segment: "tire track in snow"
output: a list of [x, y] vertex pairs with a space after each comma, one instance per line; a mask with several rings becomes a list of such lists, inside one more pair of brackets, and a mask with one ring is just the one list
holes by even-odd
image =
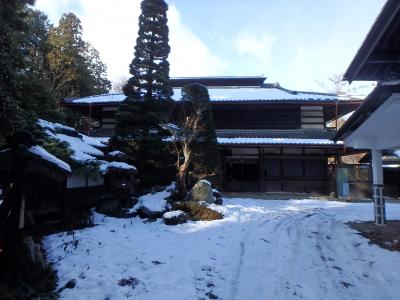
[[236, 299], [236, 297], [239, 285], [239, 278], [240, 278], [243, 265], [243, 262], [245, 251], [244, 241], [243, 240], [240, 244], [240, 251], [239, 262], [237, 268], [235, 272], [234, 279], [232, 282], [231, 287], [232, 285], [231, 292], [231, 298], [229, 299]]

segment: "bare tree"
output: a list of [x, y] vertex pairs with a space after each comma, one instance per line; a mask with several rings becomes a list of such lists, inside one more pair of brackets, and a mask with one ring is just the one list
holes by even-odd
[[[343, 81], [343, 74], [334, 74], [328, 78], [325, 82], [316, 80], [316, 83], [326, 92], [335, 94], [346, 99], [361, 99], [365, 98], [359, 94], [363, 91], [365, 94], [365, 90], [370, 86], [366, 84], [351, 86], [347, 81]], [[342, 117], [329, 122], [327, 125], [336, 129], [338, 129], [346, 122], [346, 118]]]
[[315, 80], [316, 83], [325, 91], [329, 93], [333, 93], [339, 95], [339, 96], [358, 97], [357, 94], [370, 87], [366, 84], [359, 85], [355, 85], [351, 86], [347, 81], [343, 81], [343, 74], [335, 74], [331, 76], [325, 81], [321, 81]]
[[166, 125], [173, 137], [173, 146], [177, 157], [176, 161], [177, 173], [177, 191], [179, 196], [184, 196], [191, 184], [195, 181], [203, 179], [209, 179], [217, 182], [220, 169], [219, 153], [217, 147], [216, 135], [209, 103], [208, 91], [205, 87], [198, 85], [190, 85], [183, 89], [183, 99], [181, 109], [180, 127], [170, 124]]

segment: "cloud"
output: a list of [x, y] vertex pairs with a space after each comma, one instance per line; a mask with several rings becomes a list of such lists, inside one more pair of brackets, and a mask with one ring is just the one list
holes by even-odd
[[171, 52], [169, 61], [171, 65], [171, 74], [175, 76], [194, 76], [217, 75], [221, 75], [227, 66], [227, 63], [211, 52], [209, 48], [194, 34], [190, 30], [189, 28], [182, 23], [179, 12], [175, 6], [170, 6], [168, 13], [170, 33], [170, 40]]
[[[128, 0], [96, 1], [95, 6], [92, 1], [62, 0], [37, 0], [36, 7], [47, 13], [52, 21], [58, 20], [63, 12], [74, 12], [81, 19], [84, 35], [84, 39], [90, 42], [100, 53], [101, 58], [108, 68], [108, 76], [111, 81], [117, 82], [128, 76], [129, 65], [133, 58], [138, 29], [138, 19], [140, 12], [140, 0]], [[221, 75], [226, 66], [222, 59], [213, 54], [209, 48], [186, 26], [182, 23], [178, 9], [171, 4], [168, 11], [171, 52], [169, 58], [172, 76], [186, 76]]]
[[233, 40], [234, 47], [238, 54], [242, 55], [246, 55], [256, 59], [265, 64], [269, 64], [271, 61], [271, 55], [272, 49], [276, 39], [276, 37], [265, 33], [261, 35], [256, 34], [248, 31], [239, 32]]

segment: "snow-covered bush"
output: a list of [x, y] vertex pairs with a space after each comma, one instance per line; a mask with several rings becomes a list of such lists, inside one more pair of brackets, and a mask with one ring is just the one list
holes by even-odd
[[163, 219], [165, 224], [168, 225], [173, 225], [182, 224], [187, 222], [187, 216], [183, 211], [179, 210], [174, 210], [176, 211], [170, 211], [163, 214]]
[[170, 209], [170, 205], [166, 199], [171, 195], [167, 188], [163, 190], [163, 191], [151, 194], [151, 193], [141, 196], [138, 203], [135, 207], [140, 217], [147, 218], [158, 218], [162, 217], [165, 212]]

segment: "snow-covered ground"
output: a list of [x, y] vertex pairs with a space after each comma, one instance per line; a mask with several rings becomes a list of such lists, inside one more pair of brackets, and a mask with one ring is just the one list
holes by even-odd
[[[145, 224], [140, 218], [126, 219], [117, 219], [95, 214], [96, 227], [75, 231], [75, 235], [57, 234], [47, 237], [44, 242], [49, 254], [49, 260], [53, 261], [58, 272], [60, 288], [70, 279], [76, 279], [77, 283], [75, 289], [66, 289], [61, 293], [62, 299], [205, 299], [216, 296], [222, 299], [386, 299], [400, 299], [400, 253], [382, 249], [375, 245], [369, 245], [368, 241], [346, 226], [344, 222], [358, 220], [372, 220], [372, 203], [358, 204], [312, 200], [271, 201], [249, 199], [224, 199], [223, 213], [226, 217], [222, 220], [207, 222], [195, 222], [174, 226], [163, 225], [162, 220]], [[388, 219], [400, 219], [400, 204], [387, 204]]]

